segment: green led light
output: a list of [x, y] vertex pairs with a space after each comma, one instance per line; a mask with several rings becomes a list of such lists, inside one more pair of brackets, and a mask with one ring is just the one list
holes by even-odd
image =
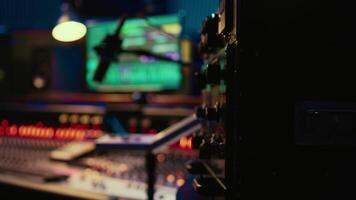
[[221, 80], [220, 82], [219, 89], [221, 93], [225, 93], [226, 91], [226, 85], [224, 80]]

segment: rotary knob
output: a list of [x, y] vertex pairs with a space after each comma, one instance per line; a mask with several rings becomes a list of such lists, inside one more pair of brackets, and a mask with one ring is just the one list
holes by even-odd
[[198, 119], [203, 119], [203, 121], [206, 117], [206, 108], [202, 106], [200, 106], [196, 108], [196, 115]]
[[193, 149], [199, 149], [199, 148], [203, 142], [204, 140], [204, 138], [202, 134], [195, 134], [194, 136], [193, 134], [192, 141], [192, 145]]
[[210, 121], [219, 121], [220, 117], [220, 113], [218, 109], [214, 107], [209, 107], [211, 108], [207, 108], [206, 111], [206, 119]]
[[216, 85], [220, 84], [220, 83], [221, 78], [222, 80], [221, 71], [220, 65], [208, 65], [207, 69], [206, 70], [206, 79], [208, 84], [211, 84]]
[[198, 88], [201, 90], [205, 89], [207, 84], [207, 80], [206, 75], [200, 72], [195, 72], [195, 79], [197, 83]]

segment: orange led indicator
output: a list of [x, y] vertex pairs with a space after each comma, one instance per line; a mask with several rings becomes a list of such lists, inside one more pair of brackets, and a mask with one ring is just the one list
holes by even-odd
[[178, 187], [182, 187], [185, 183], [185, 180], [180, 178], [178, 180], [177, 178], [176, 184]]
[[169, 174], [166, 178], [166, 181], [170, 183], [173, 183], [175, 180], [175, 176], [173, 174]]
[[188, 144], [188, 139], [186, 137], [182, 137], [179, 142], [179, 146], [182, 148], [186, 148]]
[[192, 138], [191, 136], [188, 140], [187, 147], [188, 149], [192, 149]]
[[12, 125], [9, 129], [9, 133], [12, 137], [13, 136], [17, 135], [17, 130], [18, 132], [17, 127], [16, 125]]

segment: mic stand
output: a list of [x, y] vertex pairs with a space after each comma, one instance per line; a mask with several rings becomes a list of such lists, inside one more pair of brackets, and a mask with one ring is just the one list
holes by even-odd
[[[95, 72], [93, 79], [98, 82], [102, 82], [108, 68], [111, 62], [117, 60], [117, 56], [123, 53], [129, 53], [137, 55], [143, 55], [152, 57], [156, 59], [177, 63], [182, 64], [188, 64], [190, 63], [185, 63], [180, 60], [175, 60], [171, 58], [160, 55], [147, 51], [138, 49], [136, 50], [126, 50], [121, 48], [123, 40], [119, 35], [124, 24], [126, 20], [126, 17], [123, 17], [117, 28], [113, 34], [108, 34], [105, 38], [100, 45], [96, 46], [95, 49], [96, 53], [100, 56], [100, 61], [98, 66]], [[147, 192], [148, 200], [154, 200], [154, 197], [156, 177], [155, 170], [156, 172], [156, 159], [155, 154], [151, 151], [147, 151], [146, 154], [145, 161], [147, 176]]]

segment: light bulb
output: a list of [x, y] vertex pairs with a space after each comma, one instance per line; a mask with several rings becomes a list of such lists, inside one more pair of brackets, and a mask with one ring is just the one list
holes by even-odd
[[52, 36], [57, 40], [63, 42], [72, 42], [80, 39], [86, 35], [87, 29], [85, 25], [79, 22], [73, 21], [65, 21], [67, 22], [58, 23], [60, 24], [56, 25], [52, 31]]

